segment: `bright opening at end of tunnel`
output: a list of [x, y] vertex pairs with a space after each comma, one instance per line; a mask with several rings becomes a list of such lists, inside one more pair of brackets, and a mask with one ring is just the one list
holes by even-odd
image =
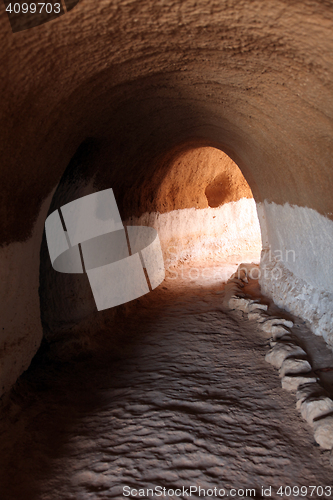
[[192, 488], [192, 498], [333, 498], [333, 258], [333, 0], [170, 1], [166, 0], [57, 0], [46, 3], [4, 0], [0, 19], [2, 43], [1, 155], [0, 308], [0, 500], [99, 500], [137, 498], [189, 498], [188, 488]]
[[138, 217], [130, 217], [124, 224], [131, 225], [145, 225], [152, 226], [158, 231], [164, 258], [167, 279], [182, 279], [195, 285], [210, 285], [214, 282], [219, 283], [226, 281], [242, 262], [259, 264], [262, 245], [260, 228], [255, 201], [250, 187], [236, 163], [222, 151], [212, 147], [193, 147], [173, 156], [169, 163], [167, 172], [159, 186], [156, 196], [156, 211], [146, 212]]

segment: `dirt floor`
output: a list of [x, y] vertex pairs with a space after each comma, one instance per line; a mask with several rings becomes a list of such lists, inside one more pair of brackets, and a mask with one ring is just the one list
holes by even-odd
[[[166, 495], [159, 498], [188, 498], [188, 488], [202, 487], [201, 498], [220, 498], [218, 491], [232, 498], [247, 498], [246, 492], [230, 490], [253, 489], [251, 496], [258, 498], [332, 498], [327, 494], [310, 494], [310, 486], [330, 486], [332, 482], [332, 469], [329, 464], [329, 454], [315, 445], [311, 428], [296, 411], [294, 395], [282, 390], [278, 373], [264, 359], [269, 344], [254, 324], [237, 313], [222, 309], [223, 273], [231, 274], [234, 264], [232, 260], [224, 266], [185, 264], [177, 268], [178, 277], [172, 272], [158, 289], [131, 304], [123, 320], [121, 341], [112, 353], [108, 347], [82, 359], [60, 362], [47, 353], [38, 357], [3, 404], [0, 446], [0, 500], [74, 500], [124, 498], [123, 493], [133, 490], [129, 497], [153, 498], [146, 488], [166, 487]], [[294, 496], [277, 495], [281, 487], [308, 487], [306, 495], [294, 488]], [[180, 490], [181, 495], [173, 496], [169, 489]], [[192, 498], [200, 495], [192, 490]], [[217, 494], [210, 493], [216, 486]]]

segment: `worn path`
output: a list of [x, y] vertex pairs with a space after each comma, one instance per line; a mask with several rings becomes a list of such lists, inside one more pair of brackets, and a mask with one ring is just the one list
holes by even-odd
[[[261, 493], [262, 487], [272, 487], [272, 498], [286, 498], [274, 494], [280, 486], [332, 485], [332, 472], [327, 454], [314, 445], [311, 429], [301, 418], [295, 408], [295, 398], [282, 390], [277, 372], [264, 361], [267, 343], [253, 325], [239, 315], [225, 311], [221, 308], [221, 293], [212, 281], [187, 282], [169, 279], [157, 290], [138, 302], [125, 323], [122, 346], [112, 360], [107, 350], [89, 359], [33, 368], [17, 386], [6, 409], [1, 429], [0, 458], [0, 500], [76, 500], [122, 498], [123, 487], [127, 485], [135, 489], [159, 486], [173, 489], [192, 486], [204, 488], [255, 488], [255, 498], [264, 498]], [[290, 498], [317, 498], [309, 494]], [[243, 498], [241, 493], [233, 498]]]

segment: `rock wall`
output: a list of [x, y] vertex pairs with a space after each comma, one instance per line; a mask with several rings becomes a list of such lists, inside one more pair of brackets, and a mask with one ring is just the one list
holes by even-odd
[[[204, 147], [222, 150], [240, 167], [257, 203], [268, 206], [262, 231], [274, 250], [280, 245], [302, 256], [288, 271], [321, 293], [331, 293], [328, 275], [330, 270], [333, 173], [332, 167], [333, 147], [333, 85], [332, 40], [333, 14], [330, 2], [325, 0], [251, 0], [193, 1], [101, 0], [97, 3], [81, 0], [77, 6], [65, 15], [38, 27], [13, 34], [2, 2], [0, 8], [1, 71], [0, 136], [1, 163], [0, 234], [3, 279], [1, 283], [3, 322], [0, 332], [3, 378], [11, 381], [2, 385], [7, 387], [25, 367], [38, 337], [37, 294], [40, 243], [42, 236], [42, 211], [47, 212], [47, 198], [58, 185], [74, 153], [87, 138], [97, 141], [100, 154], [91, 163], [95, 190], [113, 186], [123, 220], [155, 212], [164, 213], [180, 209], [207, 208], [228, 199], [227, 192], [216, 198], [215, 188], [224, 178], [214, 173], [200, 199], [183, 193], [184, 206], [174, 206], [177, 195], [163, 207], [158, 202], [174, 159], [186, 150]], [[30, 345], [16, 360], [8, 350], [8, 341], [16, 345], [22, 341]], [[22, 311], [22, 321], [17, 321], [18, 311]], [[276, 284], [266, 282], [267, 291]], [[290, 212], [286, 204], [298, 208]], [[8, 261], [13, 271], [7, 274]], [[10, 299], [9, 289], [17, 299]], [[303, 238], [307, 230], [312, 237]]]
[[0, 349], [0, 396], [9, 389], [23, 371], [27, 369], [41, 342], [43, 335], [43, 331], [40, 314], [40, 304], [38, 291], [39, 287], [39, 267], [40, 263], [39, 256], [45, 219], [53, 193], [44, 201], [31, 236], [26, 242], [15, 242], [0, 248], [0, 259], [1, 263], [0, 274], [0, 307], [1, 329], [0, 336], [1, 340]]
[[328, 344], [333, 348], [333, 285], [330, 273], [332, 264], [333, 230], [333, 222], [312, 209], [304, 207], [290, 206], [287, 202], [284, 206], [266, 202], [257, 209], [260, 215], [262, 228], [265, 227], [265, 241], [261, 261], [260, 284], [263, 292], [272, 298], [276, 303], [310, 322], [312, 330], [318, 335], [322, 335]]
[[[139, 216], [133, 216], [123, 221], [125, 225], [145, 225], [155, 227], [159, 234], [165, 261], [166, 268], [186, 259], [222, 259], [234, 254], [236, 262], [244, 261], [246, 254], [259, 261], [261, 248], [261, 237], [255, 202], [250, 188], [237, 165], [222, 151], [210, 147], [194, 148], [188, 144], [169, 152], [161, 163], [164, 167], [165, 173], [156, 192], [150, 198], [149, 191], [150, 185], [145, 178], [145, 184], [139, 192], [141, 198], [140, 209], [154, 207], [162, 212], [146, 212]], [[52, 268], [44, 235], [41, 247], [40, 270], [40, 300], [41, 316], [45, 338], [50, 342], [67, 341], [71, 335], [78, 341], [80, 327], [89, 317], [94, 316], [96, 308], [86, 274], [66, 274], [57, 272]], [[89, 138], [80, 146], [67, 167], [58, 185], [49, 208], [49, 214], [69, 202], [96, 191], [95, 181], [98, 171], [103, 145]], [[213, 183], [216, 194], [221, 198], [219, 208], [210, 208], [205, 189]], [[101, 188], [113, 186], [110, 180], [106, 178]], [[222, 176], [227, 180], [222, 185], [214, 181]], [[153, 186], [156, 181], [154, 175], [149, 180]], [[224, 198], [230, 202], [223, 203]]]
[[131, 225], [145, 225], [155, 227], [159, 234], [164, 258], [167, 267], [186, 260], [213, 260], [217, 262], [234, 255], [235, 263], [250, 259], [259, 263], [262, 246], [260, 228], [255, 203], [253, 199], [242, 198], [241, 200], [224, 204], [216, 208], [197, 209], [195, 208], [176, 210], [162, 214], [158, 213], [146, 213], [139, 217], [131, 217], [124, 224]]

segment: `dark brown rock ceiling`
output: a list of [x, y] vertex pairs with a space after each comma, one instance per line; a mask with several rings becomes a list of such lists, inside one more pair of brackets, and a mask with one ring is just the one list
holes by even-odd
[[79, 145], [87, 138], [93, 138], [97, 145], [86, 167], [96, 174], [96, 187], [113, 187], [123, 216], [139, 213], [144, 209], [137, 194], [147, 183], [154, 187], [153, 196], [165, 174], [166, 155], [180, 144], [209, 145], [221, 148], [238, 163], [251, 187], [255, 198], [310, 207], [331, 217], [333, 212], [332, 190], [333, 40], [333, 5], [331, 1], [234, 0], [212, 1], [92, 1], [82, 0], [71, 12], [42, 26], [13, 34], [3, 4], [0, 11], [1, 37], [1, 181], [1, 243], [25, 239], [30, 235], [42, 201], [57, 184]]

